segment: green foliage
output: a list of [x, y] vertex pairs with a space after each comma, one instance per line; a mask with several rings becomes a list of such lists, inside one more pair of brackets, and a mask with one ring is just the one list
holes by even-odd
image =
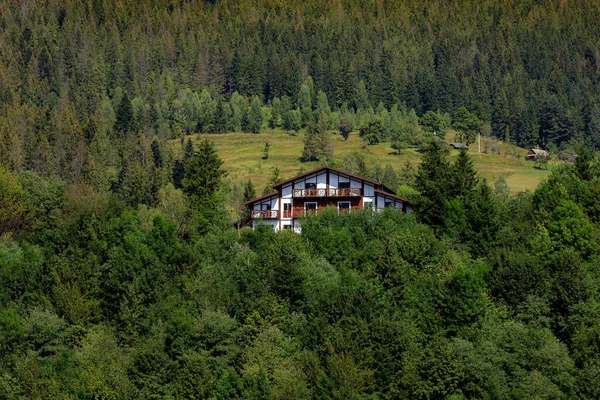
[[187, 162], [185, 168], [185, 174], [182, 183], [183, 191], [195, 201], [201, 200], [215, 194], [219, 187], [221, 178], [227, 174], [222, 168], [223, 161], [219, 157], [212, 144], [208, 139], [203, 139], [199, 144], [194, 153]]
[[457, 140], [469, 144], [474, 143], [481, 124], [481, 122], [476, 115], [463, 106], [456, 110], [452, 119], [452, 126], [457, 132]]
[[302, 154], [302, 161], [324, 161], [332, 156], [332, 148], [330, 142], [329, 134], [326, 129], [326, 124], [324, 120], [320, 120], [316, 123], [310, 122], [307, 128], [304, 139], [304, 146]]
[[29, 196], [20, 183], [18, 177], [0, 165], [0, 236], [10, 233], [17, 233], [31, 225], [34, 219], [33, 205]]
[[343, 116], [340, 120], [339, 128], [338, 129], [344, 140], [348, 140], [349, 135], [352, 131], [354, 127], [353, 121], [350, 117], [346, 116]]
[[435, 140], [430, 143], [425, 152], [415, 180], [415, 185], [421, 194], [417, 210], [422, 221], [435, 228], [440, 229], [444, 226], [446, 214], [445, 205], [448, 195], [448, 181], [450, 165], [446, 158], [449, 150], [439, 141]]
[[437, 136], [443, 139], [445, 136], [445, 130], [447, 126], [445, 118], [438, 112], [436, 112], [429, 110], [420, 117], [420, 125], [423, 126], [426, 131], [434, 133]]
[[[600, 145], [597, 70], [593, 56], [600, 25], [593, 3], [462, 2], [460, 6], [399, 2], [206, 2], [193, 8], [188, 2], [105, 2], [7, 2], [1, 5], [0, 72], [0, 371], [0, 398], [154, 398], [277, 399], [599, 398], [600, 337], [599, 258], [600, 184], [597, 159], [587, 153]], [[330, 128], [347, 135], [358, 125], [366, 142], [392, 142], [397, 149], [415, 145], [426, 150], [418, 173], [411, 164], [378, 167], [366, 154], [344, 154], [339, 167], [378, 180], [414, 202], [419, 215], [366, 209], [340, 216], [334, 207], [302, 219], [302, 235], [267, 227], [231, 229], [225, 206], [222, 161], [206, 139], [194, 147], [187, 133], [261, 132], [263, 124], [297, 133], [307, 126], [307, 158], [326, 162]], [[500, 178], [494, 191], [478, 177], [466, 152], [450, 163], [439, 137], [447, 126], [450, 111], [460, 139], [469, 142], [479, 130], [521, 145], [541, 145], [572, 153], [573, 143], [586, 143], [572, 164], [554, 165], [548, 179], [533, 193], [509, 197]], [[257, 195], [249, 180], [226, 205], [235, 206]], [[283, 179], [275, 168], [271, 183]]]
[[360, 137], [369, 145], [373, 145], [378, 143], [386, 138], [387, 134], [382, 122], [382, 121], [377, 119], [377, 120], [369, 122], [366, 126], [360, 128], [359, 133]]

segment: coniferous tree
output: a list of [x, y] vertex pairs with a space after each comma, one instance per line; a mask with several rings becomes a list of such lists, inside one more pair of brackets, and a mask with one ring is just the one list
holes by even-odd
[[133, 115], [133, 111], [132, 106], [127, 93], [125, 93], [122, 98], [117, 109], [116, 115], [115, 126], [115, 130], [118, 132], [122, 132], [126, 133], [129, 132], [131, 126]]
[[448, 180], [449, 176], [450, 165], [446, 158], [448, 151], [440, 141], [434, 139], [427, 147], [425, 151], [415, 179], [415, 186], [419, 191], [421, 195], [417, 209], [421, 221], [430, 225], [440, 233], [443, 229], [445, 224], [446, 212], [446, 202], [449, 192], [449, 184]]
[[462, 149], [450, 169], [449, 195], [453, 197], [465, 197], [470, 193], [477, 183], [476, 172], [473, 162], [466, 150]]
[[192, 200], [197, 202], [215, 194], [219, 187], [222, 178], [226, 175], [226, 171], [222, 169], [223, 160], [217, 154], [211, 142], [207, 139], [203, 139], [198, 145], [194, 153], [186, 163], [184, 177], [182, 181], [182, 189]]
[[251, 180], [249, 179], [244, 185], [243, 199], [245, 203], [246, 202], [255, 198], [256, 197], [256, 193], [254, 187]]
[[302, 154], [303, 161], [323, 161], [332, 156], [332, 151], [329, 139], [329, 135], [326, 129], [326, 123], [323, 119], [317, 122], [310, 122], [307, 128], [304, 139], [304, 148]]
[[581, 144], [578, 149], [577, 157], [575, 159], [574, 166], [576, 175], [582, 180], [589, 181], [593, 178], [592, 163], [592, 157], [591, 152], [586, 144]]
[[262, 128], [263, 119], [262, 112], [262, 104], [260, 100], [257, 96], [254, 96], [251, 101], [250, 108], [247, 114], [248, 121], [247, 126], [248, 131], [255, 133], [260, 133]]
[[164, 162], [161, 149], [159, 142], [155, 139], [154, 138], [151, 145], [151, 149], [153, 157], [154, 164], [156, 168], [162, 168], [164, 164]]

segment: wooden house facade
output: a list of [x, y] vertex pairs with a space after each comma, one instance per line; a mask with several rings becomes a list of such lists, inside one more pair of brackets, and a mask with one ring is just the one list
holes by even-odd
[[274, 192], [254, 199], [246, 203], [250, 210], [253, 228], [260, 224], [272, 226], [276, 231], [283, 229], [292, 229], [297, 232], [301, 232], [301, 225], [300, 218], [308, 214], [317, 212], [321, 209], [330, 206], [336, 207], [340, 213], [349, 212], [353, 210], [369, 207], [376, 210], [391, 207], [406, 213], [413, 210], [407, 200], [395, 195], [393, 191], [378, 182], [330, 167], [322, 167], [273, 185]]
[[527, 154], [527, 160], [532, 161], [537, 161], [541, 158], [548, 158], [548, 154], [547, 151], [539, 149], [531, 149]]

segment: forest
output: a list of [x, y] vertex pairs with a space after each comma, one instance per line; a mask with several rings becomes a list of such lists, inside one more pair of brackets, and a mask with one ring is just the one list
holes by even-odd
[[[492, 188], [478, 176], [465, 150], [450, 164], [446, 146], [440, 140], [429, 143], [413, 182], [417, 213], [403, 214], [389, 208], [377, 213], [368, 209], [340, 216], [335, 208], [304, 218], [302, 235], [263, 227], [236, 229], [230, 225], [224, 195], [226, 172], [209, 141], [202, 141], [186, 162], [180, 190], [169, 185], [159, 190], [157, 206], [131, 206], [118, 194], [100, 192], [28, 171], [18, 174], [0, 166], [0, 397], [8, 399], [50, 398], [364, 399], [559, 399], [566, 398], [597, 399], [600, 395], [600, 246], [600, 165], [583, 146], [574, 163], [561, 165], [536, 191], [511, 196], [501, 180]], [[242, 195], [253, 198], [251, 183]]]
[[[2, 0], [0, 8], [0, 398], [13, 399], [594, 399], [600, 398], [600, 107], [600, 9], [594, 1], [416, 1], [330, 1]], [[242, 203], [261, 194], [251, 178], [234, 186], [214, 145], [203, 134], [277, 132], [304, 136], [303, 160], [332, 165], [384, 182], [414, 203], [416, 213], [363, 210], [342, 215], [330, 208], [302, 220], [302, 234], [238, 226], [248, 214]], [[469, 144], [479, 134], [522, 146], [538, 146], [566, 156], [534, 191], [511, 195], [503, 178], [491, 185], [478, 174], [467, 151], [451, 158], [442, 138], [448, 128]], [[397, 150], [415, 146], [422, 153], [420, 165], [370, 165], [359, 152], [339, 160], [331, 158], [329, 139], [338, 132], [342, 136], [359, 135], [367, 146], [384, 141]], [[274, 169], [270, 184], [287, 179]]]

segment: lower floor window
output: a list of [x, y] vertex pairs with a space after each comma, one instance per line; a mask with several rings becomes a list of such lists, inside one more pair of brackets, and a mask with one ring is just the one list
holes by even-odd
[[350, 209], [350, 202], [338, 202], [338, 209]]
[[313, 213], [316, 212], [317, 208], [317, 203], [315, 202], [309, 202], [304, 204], [305, 212], [307, 214]]

